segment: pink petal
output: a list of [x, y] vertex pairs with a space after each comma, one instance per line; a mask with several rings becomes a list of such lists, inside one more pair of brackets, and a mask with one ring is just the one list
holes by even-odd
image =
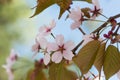
[[47, 47], [48, 42], [47, 41], [44, 37], [40, 37], [42, 38], [39, 38], [38, 42], [40, 43], [40, 47], [43, 49], [46, 49]]
[[40, 34], [41, 33], [45, 32], [45, 31], [47, 27], [45, 24], [43, 27], [42, 25], [39, 29]]
[[39, 48], [40, 44], [39, 43], [35, 43], [32, 47], [32, 51], [36, 53], [40, 52], [39, 51]]
[[47, 50], [48, 52], [55, 51], [59, 49], [57, 44], [55, 43], [49, 43], [48, 46]]
[[72, 23], [71, 28], [73, 30], [77, 28], [79, 28], [79, 27], [81, 24], [82, 23], [78, 21], [74, 21], [76, 22]]
[[44, 59], [43, 60], [45, 65], [47, 65], [50, 61], [50, 54], [46, 53], [44, 56]]
[[92, 0], [92, 2], [94, 5], [94, 7], [95, 5], [97, 9], [100, 9], [99, 1], [97, 0]]
[[73, 50], [75, 46], [75, 44], [71, 41], [67, 41], [64, 46], [65, 48], [65, 49], [69, 50]]
[[59, 52], [55, 52], [52, 56], [52, 61], [56, 63], [60, 63], [62, 59], [62, 54]]
[[71, 52], [73, 51], [64, 51], [63, 53], [63, 57], [67, 60], [72, 60], [72, 57], [75, 55]]
[[56, 25], [55, 20], [52, 20], [50, 24], [50, 28], [53, 29]]
[[57, 35], [56, 38], [56, 43], [61, 46], [62, 46], [64, 42], [64, 38], [63, 35]]
[[91, 35], [84, 35], [83, 37], [84, 43], [83, 41], [82, 46], [86, 45], [87, 43], [93, 40], [93, 38], [92, 40], [93, 34], [89, 34]]
[[80, 21], [79, 20], [81, 17], [82, 12], [81, 11], [80, 7], [76, 7], [76, 9], [72, 9], [70, 15], [69, 13], [69, 18], [70, 18], [76, 21]]

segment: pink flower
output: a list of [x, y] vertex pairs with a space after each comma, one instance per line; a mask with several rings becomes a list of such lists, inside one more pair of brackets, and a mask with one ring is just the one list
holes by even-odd
[[44, 53], [44, 56], [43, 61], [46, 66], [50, 61], [50, 55], [48, 51], [47, 52], [47, 47], [49, 43], [47, 41], [44, 37], [40, 37], [39, 39], [38, 37], [38, 41], [39, 43], [41, 48], [41, 52]]
[[82, 46], [86, 45], [87, 43], [95, 39], [93, 39], [93, 34], [87, 34], [89, 35], [84, 35], [83, 37], [84, 43], [83, 41]]
[[80, 8], [78, 6], [76, 9], [72, 9], [70, 15], [69, 13], [69, 18], [70, 18], [75, 21], [74, 22], [71, 26], [71, 29], [75, 29], [80, 27], [79, 26], [83, 23], [81, 22], [85, 19], [83, 19], [83, 14]]
[[100, 9], [99, 1], [97, 0], [92, 0], [93, 6], [94, 4], [94, 9], [90, 11], [93, 13], [91, 18], [94, 19], [103, 11]]
[[6, 60], [7, 64], [2, 66], [4, 68], [5, 68], [8, 75], [8, 80], [13, 80], [14, 78], [14, 77], [11, 67], [12, 69], [12, 66], [17, 59], [17, 54], [12, 48], [10, 55]]
[[54, 20], [53, 19], [49, 26], [47, 26], [45, 25], [40, 27], [39, 30], [40, 34], [44, 35], [42, 36], [46, 36], [50, 34], [51, 34], [51, 30], [56, 26], [56, 24]]
[[64, 39], [65, 38], [61, 35], [57, 35], [56, 38], [56, 43], [53, 43], [49, 44], [48, 49], [50, 51], [54, 51], [54, 52], [52, 56], [52, 61], [56, 63], [57, 63], [61, 62], [62, 58], [65, 58], [67, 60], [72, 60], [72, 58], [74, 55], [72, 51], [75, 46], [73, 42], [71, 41], [67, 41], [65, 44]]
[[96, 9], [100, 9], [100, 5], [98, 0], [92, 0], [93, 5], [96, 6]]
[[38, 53], [41, 48], [39, 43], [36, 38], [36, 42], [32, 47], [32, 51], [36, 53]]

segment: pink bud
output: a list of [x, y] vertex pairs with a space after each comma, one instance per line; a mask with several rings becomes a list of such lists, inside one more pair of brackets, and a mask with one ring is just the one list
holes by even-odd
[[106, 38], [111, 38], [106, 34], [102, 35]]
[[114, 32], [110, 31], [108, 32], [108, 36], [112, 35], [113, 33]]

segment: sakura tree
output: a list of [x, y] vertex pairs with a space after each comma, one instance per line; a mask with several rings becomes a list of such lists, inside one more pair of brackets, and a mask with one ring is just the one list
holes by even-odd
[[[64, 35], [60, 34], [53, 34], [52, 31], [55, 30], [56, 25], [56, 21], [52, 19], [49, 25], [48, 24], [44, 25], [39, 28], [38, 33], [35, 38], [35, 44], [33, 44], [32, 49], [34, 53], [33, 58], [38, 54], [42, 54], [45, 56], [41, 59], [37, 60], [33, 60], [33, 61], [20, 57], [15, 54], [17, 53], [12, 50], [12, 51], [10, 55], [6, 60], [7, 64], [2, 66], [6, 69], [6, 70], [8, 74], [9, 80], [104, 80], [102, 79], [109, 80], [113, 75], [117, 74], [117, 75], [120, 80], [120, 54], [119, 49], [120, 37], [120, 33], [119, 27], [120, 29], [120, 22], [116, 19], [120, 19], [120, 14], [117, 14], [113, 16], [109, 17], [107, 17], [102, 13], [103, 9], [101, 8], [98, 0], [37, 0], [37, 5], [35, 11], [35, 12], [31, 18], [39, 14], [45, 10], [47, 8], [54, 4], [57, 4], [60, 8], [60, 13], [58, 19], [59, 20], [66, 10], [70, 13], [66, 16], [66, 19], [70, 19], [73, 21], [70, 26], [71, 30], [73, 30], [78, 29], [82, 35], [83, 39], [82, 37], [78, 44], [75, 44], [74, 41], [70, 40], [66, 41]], [[93, 31], [88, 34], [86, 34], [85, 30], [81, 28], [82, 24], [88, 21], [95, 21], [102, 22], [102, 24], [97, 28]], [[74, 5], [72, 1], [80, 1], [86, 2], [92, 5], [92, 7], [86, 7], [82, 8], [78, 6], [75, 8], [71, 8], [71, 5]], [[106, 21], [97, 19], [98, 16], [102, 16], [107, 19], [106, 20]], [[89, 70], [93, 67], [95, 67], [98, 72], [99, 73], [94, 73], [94, 71]], [[22, 76], [18, 75], [20, 71], [23, 71]], [[54, 41], [49, 41], [48, 37], [52, 38], [53, 40]]]

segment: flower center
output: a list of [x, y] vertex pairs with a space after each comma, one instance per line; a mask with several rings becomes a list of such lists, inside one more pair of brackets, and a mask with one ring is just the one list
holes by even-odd
[[97, 9], [96, 5], [94, 8], [94, 11], [90, 11], [93, 13], [92, 16], [95, 16], [93, 15], [97, 16], [99, 16], [97, 15], [101, 12], [98, 12], [102, 9]]
[[51, 30], [49, 27], [46, 31], [46, 32], [50, 32]]
[[57, 51], [61, 51], [62, 54], [65, 49], [63, 44], [62, 46], [59, 46], [59, 50]]

